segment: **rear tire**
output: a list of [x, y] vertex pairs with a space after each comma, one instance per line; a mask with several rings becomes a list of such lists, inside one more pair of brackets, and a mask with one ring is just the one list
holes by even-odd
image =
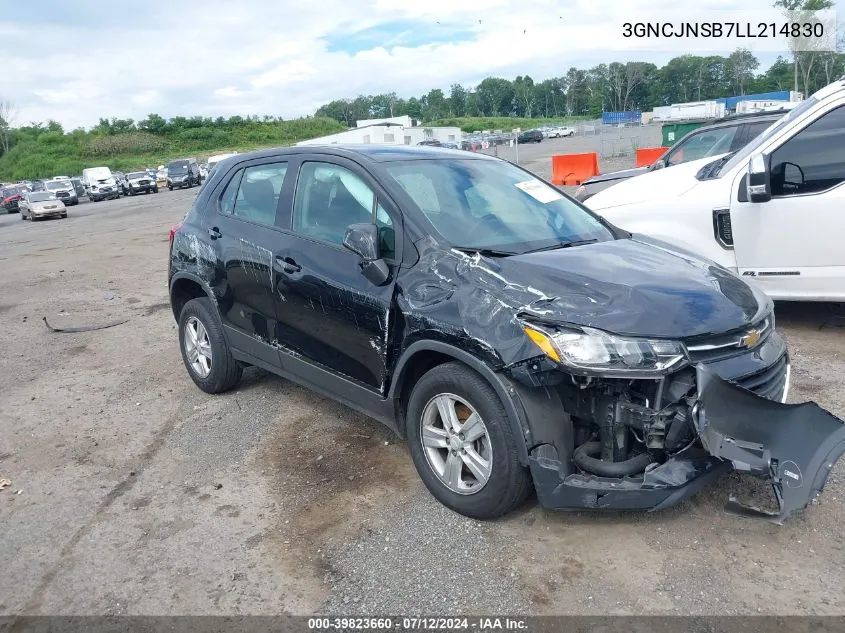
[[[491, 519], [508, 513], [523, 503], [532, 490], [532, 483], [528, 470], [520, 464], [516, 444], [524, 439], [513, 434], [509, 420], [497, 394], [482, 376], [461, 363], [454, 362], [438, 366], [426, 373], [415, 385], [409, 399], [406, 426], [409, 448], [418, 473], [431, 494], [449, 508], [463, 515], [478, 519]], [[456, 432], [448, 435], [448, 444], [432, 444], [431, 437], [437, 442], [446, 437], [448, 424], [444, 423], [441, 406], [445, 402], [455, 415], [451, 425]], [[485, 435], [471, 442], [476, 433], [468, 431], [465, 437], [461, 431], [472, 417], [478, 415]], [[449, 460], [457, 460], [457, 486], [455, 477], [449, 477]], [[426, 429], [426, 445], [423, 444], [423, 429]], [[478, 421], [472, 428], [477, 429]]]
[[[212, 394], [221, 393], [234, 388], [241, 379], [243, 368], [233, 357], [228, 342], [225, 337], [217, 312], [209, 298], [201, 297], [187, 302], [181, 312], [179, 320], [179, 342], [183, 361], [190, 376], [196, 385], [205, 392]], [[208, 343], [197, 347], [206, 349], [209, 356], [207, 365], [200, 361], [200, 369], [209, 368], [204, 376], [202, 371], [198, 371], [195, 358], [190, 348], [191, 335], [189, 329], [201, 331], [200, 338]]]

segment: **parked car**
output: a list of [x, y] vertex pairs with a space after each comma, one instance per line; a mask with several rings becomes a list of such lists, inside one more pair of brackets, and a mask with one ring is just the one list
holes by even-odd
[[207, 175], [210, 175], [217, 163], [225, 159], [238, 154], [238, 152], [230, 152], [232, 153], [227, 153], [209, 156], [207, 163]]
[[160, 165], [156, 171], [156, 184], [158, 188], [167, 187], [167, 170], [164, 165]]
[[84, 168], [82, 175], [82, 183], [90, 200], [94, 202], [100, 201], [106, 199], [116, 199], [120, 197], [120, 188], [111, 171], [108, 167]]
[[735, 115], [696, 129], [686, 135], [666, 152], [663, 156], [650, 166], [611, 172], [592, 177], [581, 185], [574, 194], [577, 199], [584, 201], [599, 192], [630, 178], [661, 169], [706, 157], [739, 150], [785, 114], [785, 110], [763, 114]]
[[530, 142], [538, 143], [542, 142], [543, 138], [543, 134], [538, 130], [528, 130], [519, 134], [517, 138], [518, 143], [522, 144], [525, 143], [532, 143]]
[[20, 200], [19, 205], [21, 219], [33, 221], [49, 217], [54, 217], [67, 218], [67, 210], [65, 204], [52, 193], [48, 191], [33, 191], [25, 194]]
[[128, 182], [125, 173], [118, 171], [112, 172], [116, 184], [121, 194], [125, 196], [129, 195]]
[[420, 142], [416, 145], [423, 146], [441, 147], [441, 143], [439, 140], [435, 139], [428, 139]]
[[80, 198], [85, 195], [85, 189], [80, 178], [75, 177], [70, 179], [73, 185], [77, 195], [77, 198]]
[[126, 175], [127, 189], [128, 195], [135, 195], [141, 193], [158, 193], [158, 188], [155, 179], [151, 177], [147, 171], [142, 171], [138, 172], [133, 172]]
[[234, 156], [216, 169], [180, 225], [171, 229], [168, 285], [187, 374], [201, 390], [214, 394], [236, 387], [245, 365], [258, 366], [306, 386], [380, 420], [405, 439], [421, 479], [436, 498], [455, 511], [481, 519], [513, 511], [535, 489], [541, 505], [554, 508], [649, 509], [671, 506], [733, 467], [770, 479], [779, 497], [778, 521], [807, 505], [824, 486], [830, 465], [845, 449], [845, 424], [813, 403], [786, 406], [791, 360], [774, 321], [772, 300], [725, 269], [667, 245], [620, 230], [520, 167], [485, 155], [402, 146], [362, 148], [282, 148]]
[[17, 212], [19, 211], [19, 202], [24, 194], [29, 191], [25, 185], [19, 184], [7, 185], [0, 191], [0, 204], [7, 214]]
[[167, 186], [171, 191], [175, 188], [191, 187], [200, 185], [202, 181], [198, 163], [195, 158], [189, 158], [171, 161], [167, 166]]
[[627, 229], [645, 233], [719, 263], [754, 283], [775, 299], [845, 302], [845, 254], [841, 237], [845, 229], [845, 145], [845, 77], [804, 100], [739, 151], [649, 173], [614, 186], [591, 197], [586, 204], [606, 218]]
[[575, 129], [567, 126], [562, 126], [558, 127], [550, 128], [548, 135], [549, 138], [556, 138], [571, 137], [575, 135]]
[[53, 194], [67, 206], [73, 206], [79, 204], [79, 199], [75, 188], [70, 179], [62, 180], [55, 179], [45, 182], [45, 190]]

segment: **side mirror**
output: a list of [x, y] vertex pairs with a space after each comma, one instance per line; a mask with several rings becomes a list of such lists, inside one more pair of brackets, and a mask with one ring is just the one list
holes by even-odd
[[359, 263], [363, 275], [372, 283], [377, 286], [383, 285], [390, 278], [390, 270], [384, 260], [379, 258], [378, 245], [378, 229], [374, 224], [368, 223], [351, 224], [346, 230], [343, 240], [343, 246], [358, 255], [363, 260]]
[[771, 199], [771, 181], [767, 158], [764, 154], [755, 154], [751, 156], [748, 167], [747, 190], [747, 197], [750, 202], [759, 203], [766, 202]]
[[661, 169], [667, 166], [663, 159], [658, 159], [653, 165], [652, 169], [655, 170]]

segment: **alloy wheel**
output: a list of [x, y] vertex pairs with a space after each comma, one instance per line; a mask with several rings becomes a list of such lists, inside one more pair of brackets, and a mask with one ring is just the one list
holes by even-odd
[[481, 490], [490, 478], [492, 463], [492, 446], [486, 426], [480, 415], [467, 401], [453, 394], [443, 393], [436, 396], [427, 403], [423, 411], [420, 432], [421, 441], [427, 462], [440, 481], [451, 491], [463, 495], [473, 494]]
[[205, 378], [210, 374], [212, 365], [212, 350], [207, 330], [200, 320], [192, 315], [186, 322], [184, 330], [184, 341], [185, 351], [192, 370], [201, 378]]

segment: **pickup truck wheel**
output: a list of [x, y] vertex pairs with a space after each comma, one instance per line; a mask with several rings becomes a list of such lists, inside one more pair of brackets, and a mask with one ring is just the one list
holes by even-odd
[[207, 297], [202, 297], [187, 302], [181, 312], [179, 320], [179, 330], [180, 348], [185, 365], [191, 378], [200, 389], [211, 394], [219, 393], [232, 389], [239, 381], [242, 375], [243, 368], [233, 357], [215, 309]]
[[505, 411], [496, 393], [485, 379], [462, 363], [448, 363], [436, 367], [424, 375], [414, 387], [408, 403], [407, 434], [410, 450], [416, 469], [427, 488], [439, 501], [456, 512], [477, 519], [490, 519], [506, 514], [516, 508], [526, 499], [532, 488], [529, 472], [519, 463], [516, 442], [523, 439], [514, 437]]

